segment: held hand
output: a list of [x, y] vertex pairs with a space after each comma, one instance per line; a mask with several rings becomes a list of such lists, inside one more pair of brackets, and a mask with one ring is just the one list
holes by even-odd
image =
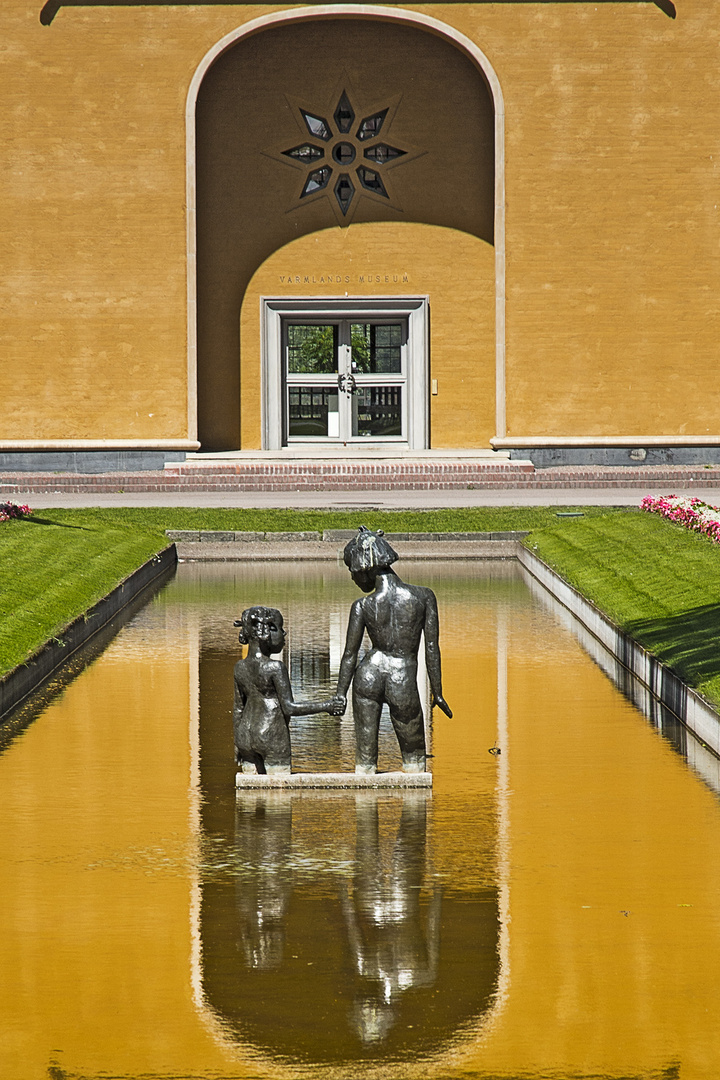
[[327, 712], [334, 716], [341, 716], [345, 713], [346, 707], [346, 698], [343, 696], [337, 696], [327, 703]]
[[452, 711], [445, 700], [441, 695], [437, 695], [433, 692], [431, 702], [432, 707], [438, 706], [445, 714], [448, 718], [452, 718], [453, 714]]

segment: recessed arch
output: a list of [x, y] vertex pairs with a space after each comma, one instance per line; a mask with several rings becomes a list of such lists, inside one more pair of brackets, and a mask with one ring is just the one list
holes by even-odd
[[478, 70], [489, 90], [494, 112], [494, 221], [493, 228], [495, 260], [495, 433], [499, 438], [505, 435], [505, 194], [504, 167], [504, 104], [499, 80], [488, 58], [472, 40], [446, 23], [418, 12], [360, 5], [340, 4], [330, 10], [326, 7], [308, 7], [261, 16], [231, 31], [217, 42], [204, 56], [190, 83], [186, 104], [187, 246], [188, 427], [189, 435], [198, 435], [197, 335], [198, 321], [197, 296], [197, 226], [196, 111], [199, 92], [206, 74], [221, 56], [239, 43], [273, 28], [316, 21], [362, 20], [391, 23], [421, 30], [443, 39], [464, 54]]

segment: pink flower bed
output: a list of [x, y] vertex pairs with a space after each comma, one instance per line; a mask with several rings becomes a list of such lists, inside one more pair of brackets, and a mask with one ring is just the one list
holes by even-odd
[[720, 509], [712, 506], [695, 497], [684, 497], [671, 495], [659, 497], [647, 496], [641, 501], [641, 509], [649, 512], [658, 514], [693, 531], [701, 533], [716, 542], [720, 542]]
[[0, 503], [0, 523], [13, 519], [19, 519], [30, 516], [32, 512], [31, 508], [26, 505], [18, 505], [9, 503]]

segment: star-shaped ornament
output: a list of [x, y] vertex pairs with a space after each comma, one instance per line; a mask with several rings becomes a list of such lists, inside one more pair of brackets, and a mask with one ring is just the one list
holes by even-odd
[[336, 91], [329, 108], [315, 109], [295, 100], [287, 99], [302, 134], [293, 145], [284, 144], [283, 149], [264, 151], [268, 155], [303, 172], [298, 185], [298, 195], [288, 210], [294, 210], [320, 198], [328, 198], [339, 225], [348, 226], [360, 200], [367, 198], [402, 212], [388, 174], [394, 167], [414, 159], [424, 153], [405, 144], [400, 146], [392, 139], [390, 128], [401, 99], [400, 95], [378, 107], [361, 109], [357, 106], [357, 100], [346, 79], [341, 90]]

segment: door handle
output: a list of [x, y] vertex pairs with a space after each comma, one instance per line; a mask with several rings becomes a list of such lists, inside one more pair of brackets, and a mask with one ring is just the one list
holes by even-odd
[[357, 386], [355, 378], [351, 372], [346, 374], [339, 374], [337, 382], [339, 390], [351, 397], [357, 390]]

